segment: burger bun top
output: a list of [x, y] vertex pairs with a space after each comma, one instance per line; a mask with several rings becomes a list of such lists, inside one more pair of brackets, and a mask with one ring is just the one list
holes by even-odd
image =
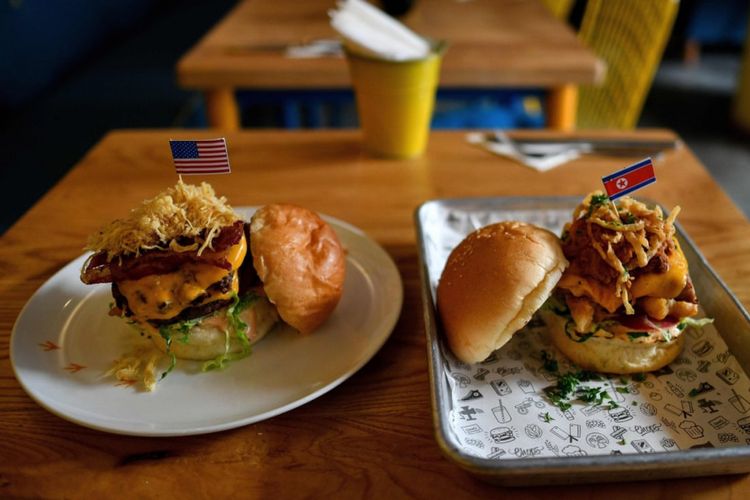
[[549, 231], [530, 224], [511, 221], [493, 224], [477, 230], [467, 236], [450, 254], [437, 287], [437, 305], [449, 346], [459, 360], [469, 363], [480, 362], [509, 341], [513, 333], [522, 328], [550, 295], [568, 264], [562, 251], [558, 237]]
[[252, 217], [250, 227], [250, 246], [254, 268], [263, 284], [266, 295], [277, 308], [280, 316], [288, 324], [303, 333], [311, 332], [320, 326], [332, 313], [341, 297], [345, 275], [345, 253], [334, 230], [313, 211], [295, 205], [283, 204], [271, 204], [261, 208]]

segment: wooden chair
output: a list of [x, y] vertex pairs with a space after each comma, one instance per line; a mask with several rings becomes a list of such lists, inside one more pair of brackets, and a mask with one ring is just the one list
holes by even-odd
[[588, 0], [579, 36], [608, 66], [604, 82], [597, 86], [580, 86], [577, 121], [578, 128], [604, 128], [631, 129], [635, 127], [672, 29], [678, 8], [679, 0]]
[[552, 12], [554, 16], [561, 20], [565, 21], [567, 20], [574, 3], [574, 0], [542, 0], [543, 4]]

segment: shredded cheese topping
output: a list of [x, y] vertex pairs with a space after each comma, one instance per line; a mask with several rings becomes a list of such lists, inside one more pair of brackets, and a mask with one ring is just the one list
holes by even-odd
[[[665, 221], [661, 209], [657, 206], [650, 208], [643, 203], [628, 197], [623, 197], [616, 207], [602, 192], [596, 191], [589, 194], [574, 211], [573, 220], [584, 219], [589, 237], [593, 246], [602, 259], [618, 273], [615, 295], [621, 299], [627, 314], [633, 314], [634, 310], [630, 300], [630, 290], [633, 280], [626, 266], [617, 256], [613, 247], [624, 239], [632, 247], [636, 257], [637, 267], [644, 267], [659, 250], [665, 241], [671, 240], [675, 233], [674, 222], [680, 211], [680, 206], [675, 206]], [[593, 225], [598, 225], [606, 231], [598, 231], [600, 237], [596, 238], [592, 229]]]
[[157, 369], [160, 362], [166, 359], [166, 356], [155, 348], [150, 342], [135, 348], [130, 352], [122, 356], [113, 362], [109, 370], [103, 374], [104, 378], [113, 376], [122, 384], [131, 385], [141, 381], [145, 389], [150, 392], [155, 389], [157, 382]]
[[[116, 256], [129, 255], [137, 255], [146, 250], [171, 250], [176, 252], [197, 251], [199, 255], [207, 248], [211, 248], [211, 242], [224, 226], [228, 226], [240, 219], [227, 203], [226, 198], [217, 197], [212, 187], [205, 182], [198, 186], [183, 183], [181, 177], [176, 185], [143, 202], [140, 206], [132, 210], [127, 218], [115, 220], [89, 237], [85, 249], [94, 252], [105, 251], [109, 262]], [[192, 243], [182, 246], [177, 240], [186, 237], [192, 239]]]

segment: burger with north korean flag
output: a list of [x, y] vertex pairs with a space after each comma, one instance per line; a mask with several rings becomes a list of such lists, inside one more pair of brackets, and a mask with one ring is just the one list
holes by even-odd
[[[621, 374], [653, 371], [667, 365], [679, 355], [684, 345], [683, 332], [687, 326], [702, 326], [712, 320], [694, 318], [698, 313], [698, 301], [688, 269], [688, 263], [676, 237], [674, 224], [681, 207], [674, 207], [666, 217], [659, 206], [652, 206], [627, 196], [620, 196], [616, 203], [604, 192], [596, 191], [589, 194], [576, 208], [561, 237], [562, 250], [569, 264], [558, 283], [555, 291], [542, 310], [542, 316], [549, 328], [553, 344], [580, 368], [594, 371]], [[624, 190], [629, 183], [621, 181], [615, 189]]]
[[690, 326], [701, 327], [713, 320], [695, 318], [699, 312], [697, 296], [688, 269], [688, 263], [676, 236], [675, 221], [681, 207], [674, 207], [667, 216], [658, 205], [644, 203], [626, 195], [655, 181], [652, 161], [647, 159], [602, 178], [607, 192], [593, 191], [577, 205], [560, 238], [547, 230], [521, 221], [502, 221], [479, 228], [468, 235], [453, 249], [448, 257], [436, 290], [436, 301], [448, 345], [459, 360], [466, 363], [479, 363], [509, 341], [538, 311], [545, 323], [552, 343], [579, 368], [590, 371], [619, 374], [639, 373], [657, 370], [672, 362], [684, 348], [684, 329]]

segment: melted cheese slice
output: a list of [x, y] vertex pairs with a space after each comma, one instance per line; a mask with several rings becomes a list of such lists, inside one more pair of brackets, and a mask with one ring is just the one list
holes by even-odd
[[118, 283], [118, 287], [127, 300], [128, 306], [135, 316], [142, 319], [170, 319], [178, 314], [195, 300], [205, 294], [201, 304], [228, 299], [238, 291], [239, 279], [233, 279], [231, 289], [225, 293], [205, 290], [210, 286], [236, 271], [242, 263], [248, 249], [244, 235], [239, 243], [229, 248], [224, 256], [233, 268], [229, 270], [207, 264], [193, 263], [184, 265], [176, 272], [158, 275], [150, 275], [137, 280], [127, 280]]
[[568, 290], [576, 297], [586, 296], [598, 303], [610, 312], [614, 312], [622, 303], [621, 298], [616, 297], [614, 287], [609, 287], [602, 284], [597, 281], [591, 280], [581, 276], [570, 273], [563, 276], [557, 286]]
[[[642, 275], [635, 279], [630, 289], [631, 302], [640, 297], [674, 298], [679, 295], [686, 285], [688, 273], [688, 265], [679, 245], [675, 240], [675, 250], [669, 258], [669, 269], [664, 273], [651, 273]], [[571, 273], [565, 273], [557, 285], [568, 290], [576, 297], [587, 296], [600, 304], [610, 312], [615, 312], [622, 303], [621, 299], [615, 295], [614, 287], [607, 286], [593, 280]]]
[[639, 276], [633, 283], [631, 289], [632, 298], [647, 297], [673, 298], [678, 296], [682, 291], [687, 283], [688, 269], [688, 265], [683, 253], [675, 239], [675, 250], [670, 256], [668, 261], [669, 267], [667, 271], [661, 274], [653, 273]]

